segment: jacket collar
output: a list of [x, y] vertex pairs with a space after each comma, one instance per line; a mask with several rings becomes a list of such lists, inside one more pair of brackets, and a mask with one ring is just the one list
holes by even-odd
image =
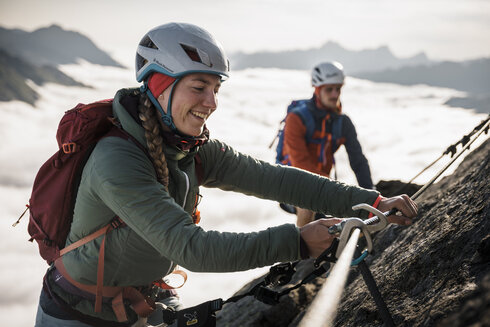
[[[113, 101], [113, 113], [120, 123], [122, 128], [131, 135], [146, 148], [148, 148], [146, 141], [144, 128], [141, 125], [141, 121], [138, 116], [137, 110], [139, 93], [139, 89], [136, 88], [132, 89], [121, 89], [116, 94]], [[168, 159], [180, 160], [188, 155], [197, 151], [198, 146], [194, 146], [189, 149], [182, 149], [174, 145], [176, 143], [180, 141], [178, 135], [170, 135], [166, 133], [164, 136], [166, 146], [164, 146], [164, 153]], [[206, 132], [205, 139], [201, 140], [201, 144], [207, 141], [208, 135]]]

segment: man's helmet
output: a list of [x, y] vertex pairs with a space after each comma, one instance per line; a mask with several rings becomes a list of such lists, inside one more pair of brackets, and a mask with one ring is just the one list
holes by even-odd
[[184, 23], [169, 23], [153, 28], [143, 37], [138, 46], [136, 56], [136, 78], [138, 82], [145, 80], [150, 73], [157, 72], [176, 78], [178, 78], [190, 73], [207, 73], [219, 75], [223, 79], [227, 79], [229, 72], [229, 61], [220, 44], [214, 39], [212, 35], [205, 30], [195, 25]]
[[312, 71], [311, 76], [312, 86], [316, 87], [321, 86], [327, 84], [343, 84], [345, 76], [343, 70], [343, 66], [339, 63], [334, 61], [332, 62], [327, 62], [321, 63], [315, 66]]

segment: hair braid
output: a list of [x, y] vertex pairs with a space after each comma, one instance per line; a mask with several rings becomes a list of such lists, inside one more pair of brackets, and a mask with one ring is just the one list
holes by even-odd
[[160, 132], [160, 124], [157, 117], [155, 109], [146, 94], [142, 93], [140, 96], [139, 107], [139, 117], [142, 121], [142, 125], [145, 131], [145, 136], [149, 150], [149, 152], [156, 170], [157, 178], [165, 187], [168, 191], [169, 175], [166, 158], [163, 149], [163, 139]]

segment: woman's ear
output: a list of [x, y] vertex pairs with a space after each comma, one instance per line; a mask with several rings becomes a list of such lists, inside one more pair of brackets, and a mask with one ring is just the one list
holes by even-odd
[[158, 97], [157, 100], [164, 111], [166, 113], [167, 111], [166, 105], [167, 107], [167, 105], [164, 94], [166, 92], [162, 92]]

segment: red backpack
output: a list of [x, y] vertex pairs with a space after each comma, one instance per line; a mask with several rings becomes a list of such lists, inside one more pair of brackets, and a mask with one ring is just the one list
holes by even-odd
[[[146, 316], [154, 310], [146, 303], [145, 298], [131, 287], [119, 288], [103, 287], [105, 235], [113, 229], [125, 225], [117, 216], [107, 225], [65, 248], [65, 243], [72, 224], [74, 206], [82, 172], [85, 165], [97, 142], [104, 137], [115, 136], [131, 140], [146, 152], [142, 145], [126, 132], [117, 126], [112, 115], [112, 100], [108, 99], [89, 104], [80, 104], [65, 113], [61, 120], [57, 131], [58, 151], [42, 165], [35, 179], [28, 207], [30, 214], [28, 226], [28, 232], [31, 236], [30, 241], [37, 240], [40, 254], [50, 265], [54, 262], [56, 267], [68, 281], [80, 289], [90, 292], [96, 295], [95, 312], [101, 312], [102, 297], [108, 293], [113, 298], [113, 308], [119, 321], [126, 321], [127, 317], [122, 304], [123, 298], [129, 298], [133, 304], [139, 303], [139, 315]], [[99, 252], [96, 285], [84, 285], [77, 282], [69, 276], [59, 258], [64, 254], [100, 236], [104, 236]]]
[[[123, 299], [129, 299], [135, 311], [141, 316], [148, 316], [154, 309], [146, 302], [146, 298], [132, 287], [106, 287], [102, 286], [104, 271], [104, 253], [105, 235], [113, 229], [126, 225], [117, 216], [107, 225], [87, 236], [65, 247], [66, 239], [70, 230], [74, 212], [74, 206], [83, 169], [98, 141], [107, 136], [115, 136], [130, 140], [134, 143], [151, 159], [146, 149], [133, 137], [122, 129], [118, 127], [112, 113], [112, 98], [88, 104], [79, 104], [74, 108], [66, 112], [60, 121], [56, 135], [59, 149], [55, 154], [42, 165], [35, 178], [28, 208], [30, 212], [28, 231], [31, 237], [29, 241], [37, 240], [40, 254], [50, 265], [54, 262], [56, 267], [70, 283], [78, 288], [96, 295], [95, 312], [100, 312], [102, 296], [113, 298], [112, 305], [119, 321], [126, 321], [127, 317], [122, 304]], [[104, 236], [99, 252], [96, 285], [86, 285], [78, 283], [69, 276], [59, 258], [64, 254], [100, 236]], [[200, 177], [202, 168], [198, 157], [196, 157], [196, 172]], [[181, 271], [174, 271], [184, 277], [184, 283], [186, 278], [185, 273]], [[163, 288], [170, 288], [165, 283], [161, 283]], [[14, 226], [18, 223], [27, 210], [26, 209]]]
[[38, 244], [40, 255], [50, 264], [60, 256], [60, 250], [64, 248], [66, 239], [71, 226], [75, 201], [83, 168], [97, 142], [103, 137], [111, 135], [126, 138], [130, 138], [129, 134], [116, 127], [112, 118], [112, 100], [105, 100], [89, 104], [79, 104], [74, 108], [66, 112], [60, 121], [56, 136], [59, 148], [58, 152], [44, 163], [37, 174], [29, 202], [30, 218], [28, 225], [28, 232], [31, 236], [30, 241], [36, 240]]

